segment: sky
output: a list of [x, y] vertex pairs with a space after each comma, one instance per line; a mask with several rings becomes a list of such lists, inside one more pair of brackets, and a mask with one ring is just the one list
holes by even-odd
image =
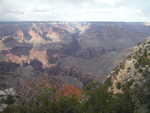
[[150, 20], [150, 0], [0, 0], [0, 21], [116, 21], [135, 22], [149, 22]]

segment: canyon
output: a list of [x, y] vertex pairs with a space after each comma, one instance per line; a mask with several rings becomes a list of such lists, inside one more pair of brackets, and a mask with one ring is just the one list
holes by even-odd
[[150, 34], [150, 26], [144, 23], [109, 22], [79, 22], [75, 23], [67, 22], [69, 23], [37, 22], [5, 22], [0, 24], [0, 73], [1, 77], [0, 81], [2, 81], [0, 87], [16, 87], [20, 83], [22, 79], [31, 79], [38, 76], [47, 75], [51, 78], [58, 80], [65, 84], [70, 84], [75, 86], [81, 88], [90, 81], [97, 80], [101, 82], [105, 80], [107, 76], [116, 65], [123, 59], [131, 53], [131, 48], [140, 42], [146, 39]]

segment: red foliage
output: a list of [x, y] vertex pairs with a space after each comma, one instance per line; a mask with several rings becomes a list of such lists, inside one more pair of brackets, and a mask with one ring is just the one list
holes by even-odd
[[60, 90], [61, 94], [61, 96], [68, 96], [73, 95], [79, 97], [82, 95], [82, 90], [72, 85], [64, 85], [62, 89]]

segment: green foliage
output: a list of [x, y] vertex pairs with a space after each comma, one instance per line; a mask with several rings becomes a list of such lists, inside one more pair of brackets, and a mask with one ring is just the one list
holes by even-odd
[[98, 81], [94, 80], [90, 82], [85, 86], [84, 85], [84, 90], [87, 91], [91, 91], [97, 89], [100, 85], [100, 83]]
[[66, 97], [61, 97], [60, 100], [55, 103], [56, 106], [55, 113], [81, 113], [81, 106], [77, 98], [73, 96], [70, 96]]
[[112, 83], [111, 78], [107, 78], [107, 81], [106, 79], [104, 83], [106, 87], [108, 87], [112, 86]]
[[7, 98], [4, 103], [9, 104], [7, 105], [12, 104], [15, 102], [15, 98], [13, 96], [9, 95], [8, 94]]
[[117, 88], [120, 89], [121, 89], [121, 83], [119, 81], [116, 85]]
[[[23, 103], [23, 102], [16, 103], [12, 105], [11, 105], [2, 113], [139, 113], [139, 110], [135, 110], [140, 105], [136, 100], [135, 102], [133, 98], [136, 98], [137, 100], [137, 96], [142, 97], [138, 95], [134, 95], [129, 91], [127, 91], [123, 94], [113, 94], [110, 92], [108, 92], [108, 86], [105, 84], [98, 84], [94, 81], [88, 85], [84, 95], [82, 98], [82, 99], [77, 98], [74, 96], [65, 96], [57, 98], [54, 98], [54, 91], [50, 89], [44, 89], [41, 93], [41, 94], [27, 102]], [[148, 95], [147, 97], [147, 103], [149, 103]]]
[[84, 106], [85, 107], [84, 109], [84, 113], [133, 113], [134, 111], [134, 103], [133, 103], [130, 95], [126, 93], [127, 94], [117, 94], [115, 95], [110, 92], [108, 92], [107, 87], [105, 85], [101, 85], [100, 87], [95, 90], [96, 91], [92, 93], [89, 97]]
[[85, 111], [83, 112], [88, 113], [107, 113], [108, 107], [110, 102], [111, 94], [112, 93], [108, 93], [107, 88], [106, 90], [105, 86], [101, 85], [102, 86], [98, 86], [100, 87], [98, 88], [90, 94], [89, 93], [89, 97], [85, 104], [84, 109]]
[[134, 81], [135, 80], [131, 80], [122, 85], [122, 90], [125, 92], [129, 92], [130, 88], [132, 85]]
[[131, 95], [130, 95], [126, 93], [127, 94], [119, 94], [115, 95], [111, 98], [111, 102], [110, 111], [111, 109], [110, 113], [134, 113], [134, 109], [135, 107], [131, 97]]

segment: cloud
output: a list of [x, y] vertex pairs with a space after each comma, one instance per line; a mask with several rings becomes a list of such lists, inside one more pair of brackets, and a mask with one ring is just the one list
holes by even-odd
[[1, 0], [0, 3], [0, 16], [0, 21], [10, 21], [14, 20], [19, 21], [50, 21], [54, 20], [65, 21], [149, 21], [150, 17], [149, 12], [150, 10], [148, 5], [149, 1], [137, 0]]

